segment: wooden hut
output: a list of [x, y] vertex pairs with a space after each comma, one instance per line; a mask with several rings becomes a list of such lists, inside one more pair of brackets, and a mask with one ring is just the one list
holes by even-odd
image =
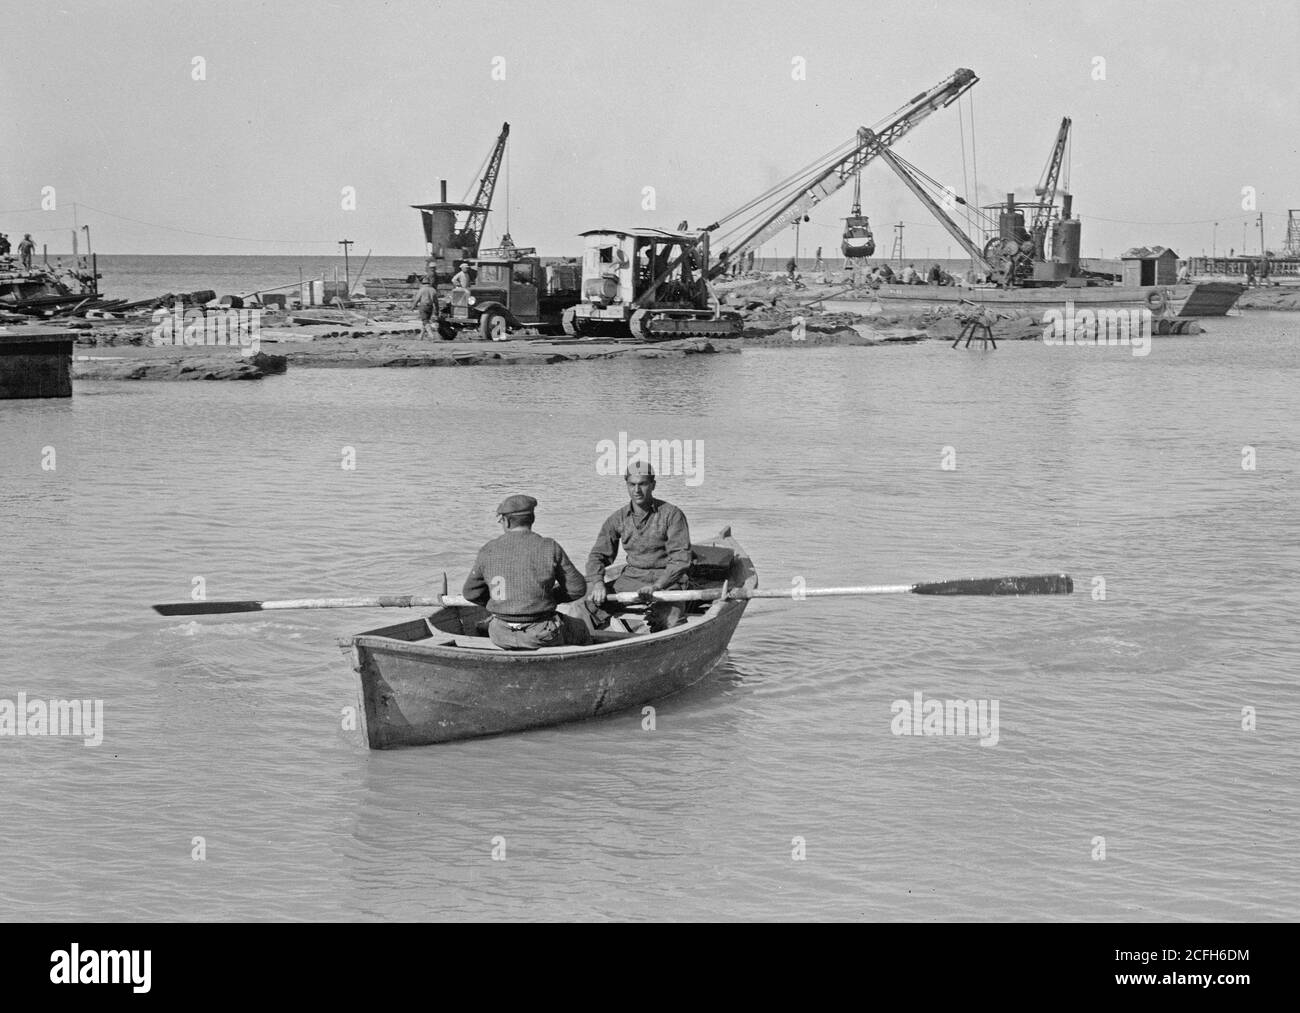
[[1178, 255], [1171, 249], [1160, 246], [1131, 248], [1122, 254], [1122, 285], [1133, 287], [1175, 285], [1177, 276]]

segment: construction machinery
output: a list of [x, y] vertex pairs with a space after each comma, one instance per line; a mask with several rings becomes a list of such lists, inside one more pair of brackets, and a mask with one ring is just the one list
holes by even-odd
[[[1035, 191], [1038, 201], [1018, 204], [1013, 193], [1008, 194], [1005, 202], [967, 210], [973, 227], [986, 236], [981, 247], [948, 213], [968, 203], [915, 166], [907, 162], [874, 137], [868, 139], [868, 145], [933, 215], [990, 281], [1005, 287], [1059, 286], [1080, 274], [1080, 222], [1071, 216], [1072, 195], [1062, 191], [1059, 208], [1057, 198], [1063, 158], [1071, 122], [1068, 117], [1063, 119], [1045, 171]], [[1026, 212], [1034, 216], [1026, 226]]]
[[708, 232], [598, 229], [582, 233], [586, 244], [583, 255], [581, 301], [564, 312], [563, 327], [568, 334], [652, 341], [694, 336], [739, 336], [743, 319], [734, 311], [723, 310], [707, 285], [710, 264]]
[[440, 201], [432, 203], [411, 206], [421, 212], [426, 245], [426, 268], [440, 281], [447, 281], [455, 271], [457, 263], [477, 256], [482, 241], [509, 135], [509, 123], [503, 123], [502, 129], [480, 170], [477, 193], [472, 203], [453, 203], [447, 201], [447, 180], [441, 180]]
[[484, 340], [506, 340], [512, 331], [527, 328], [542, 333], [557, 333], [561, 331], [563, 313], [578, 301], [580, 274], [578, 264], [555, 264], [543, 266], [533, 249], [511, 247], [489, 251], [472, 261], [476, 275], [469, 287], [453, 287], [439, 321], [440, 334], [447, 339], [455, 338], [459, 332], [477, 330]]
[[[854, 138], [701, 231], [690, 231], [684, 222], [675, 233], [653, 229], [602, 229], [585, 232], [581, 301], [563, 315], [566, 333], [647, 340], [692, 336], [736, 336], [742, 331], [740, 314], [722, 308], [707, 283], [730, 272], [744, 257], [790, 226], [808, 219], [810, 210], [858, 177], [865, 165], [902, 138], [931, 113], [954, 102], [979, 80], [971, 70], [959, 69], [938, 85], [915, 96], [874, 130], [862, 127]], [[869, 228], [856, 200], [855, 211], [870, 239]], [[714, 245], [722, 249], [717, 257], [710, 255]]]

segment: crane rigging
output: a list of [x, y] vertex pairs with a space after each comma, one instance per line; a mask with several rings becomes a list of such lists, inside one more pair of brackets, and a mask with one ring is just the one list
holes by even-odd
[[[582, 272], [582, 301], [565, 311], [563, 323], [566, 332], [654, 340], [691, 336], [724, 336], [740, 334], [743, 322], [736, 312], [723, 309], [709, 291], [708, 281], [720, 277], [788, 226], [806, 219], [811, 208], [840, 190], [851, 179], [858, 180], [863, 168], [937, 109], [950, 105], [979, 81], [972, 70], [960, 68], [942, 82], [915, 97], [891, 115], [877, 129], [859, 128], [854, 138], [702, 230], [689, 230], [685, 222], [674, 232], [652, 229], [595, 229], [582, 233], [586, 242]], [[861, 217], [867, 241], [874, 243], [855, 199], [855, 217]], [[709, 253], [714, 245], [723, 248], [715, 260]]]
[[1040, 199], [1032, 221], [1030, 232], [1035, 244], [1035, 251], [1039, 259], [1043, 259], [1045, 255], [1045, 242], [1055, 208], [1055, 203], [1064, 155], [1072, 121], [1066, 116], [1062, 121], [1040, 183], [1035, 189], [1035, 193]]
[[510, 130], [509, 122], [504, 124], [484, 164], [473, 204], [447, 202], [446, 180], [441, 180], [441, 201], [411, 206], [421, 212], [426, 244], [426, 264], [428, 270], [435, 273], [440, 281], [448, 280], [457, 262], [477, 256], [482, 242]]
[[723, 225], [770, 196], [773, 206], [723, 235], [728, 241], [714, 241], [724, 247], [707, 274], [710, 279], [728, 272], [731, 263], [769, 240], [789, 226], [804, 219], [813, 207], [835, 193], [860, 172], [882, 149], [894, 145], [935, 110], [950, 105], [979, 81], [970, 69], [960, 68], [946, 79], [927, 91], [919, 94], [890, 116], [880, 129], [861, 128], [845, 154], [831, 153], [792, 194], [774, 190], [709, 226], [707, 232], [719, 231]]
[[[1071, 218], [1072, 196], [1062, 191], [1059, 209], [1056, 202], [1071, 121], [1068, 117], [1063, 119], [1039, 185], [1035, 189], [1037, 204], [1017, 203], [1011, 193], [1005, 202], [982, 209], [970, 207], [964, 199], [868, 136], [868, 153], [880, 157], [958, 243], [988, 280], [1006, 287], [1025, 285], [1057, 285], [1078, 273], [1079, 221]], [[948, 212], [963, 205], [969, 224], [987, 238], [981, 248]], [[1025, 211], [1034, 210], [1029, 227], [1025, 225]], [[937, 200], [934, 195], [942, 191], [945, 199]], [[997, 212], [996, 218], [984, 212]]]

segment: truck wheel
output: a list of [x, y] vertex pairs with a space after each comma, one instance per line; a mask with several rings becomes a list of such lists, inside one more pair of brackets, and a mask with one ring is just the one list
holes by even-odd
[[494, 310], [488, 310], [482, 314], [479, 323], [479, 327], [484, 340], [499, 341], [507, 340], [509, 328], [507, 320], [503, 314]]

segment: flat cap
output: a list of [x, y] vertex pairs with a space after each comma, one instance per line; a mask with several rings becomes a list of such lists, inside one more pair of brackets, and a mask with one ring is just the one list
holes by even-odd
[[630, 462], [627, 467], [626, 477], [637, 477], [644, 476], [653, 478], [655, 474], [651, 465], [648, 461], [638, 459]]
[[531, 496], [517, 494], [508, 497], [500, 504], [496, 511], [497, 515], [507, 515], [533, 513], [539, 502]]

